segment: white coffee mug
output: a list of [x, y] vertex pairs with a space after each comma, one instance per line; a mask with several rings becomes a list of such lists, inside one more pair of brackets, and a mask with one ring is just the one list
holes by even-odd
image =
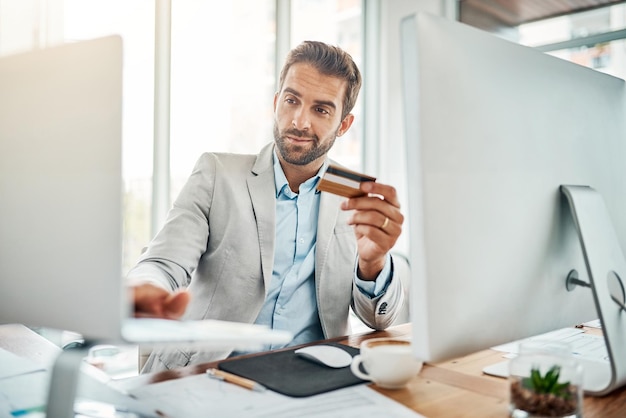
[[[360, 346], [360, 354], [355, 356], [351, 364], [351, 369], [353, 374], [361, 379], [373, 381], [378, 387], [389, 389], [398, 389], [404, 387], [411, 379], [417, 375], [423, 366], [423, 362], [414, 356], [410, 341], [396, 338], [376, 338], [363, 341]], [[360, 368], [361, 363], [366, 372], [363, 372]]]

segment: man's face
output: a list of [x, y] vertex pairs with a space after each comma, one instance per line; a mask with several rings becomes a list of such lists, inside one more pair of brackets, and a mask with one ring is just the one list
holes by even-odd
[[334, 143], [336, 137], [345, 133], [352, 123], [353, 116], [349, 115], [341, 121], [342, 106], [346, 88], [346, 81], [321, 74], [311, 65], [304, 63], [292, 65], [286, 76], [281, 91], [276, 94], [274, 100], [275, 121], [274, 126], [274, 138], [280, 155], [284, 161], [290, 164], [302, 166], [313, 163], [320, 164]]

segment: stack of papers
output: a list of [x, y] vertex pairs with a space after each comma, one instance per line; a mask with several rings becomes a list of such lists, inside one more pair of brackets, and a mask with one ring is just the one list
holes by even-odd
[[0, 416], [4, 417], [19, 416], [36, 416], [35, 414], [42, 416], [45, 406], [47, 395], [47, 375], [45, 367], [37, 364], [27, 359], [18, 356], [4, 349], [0, 349]]
[[558, 330], [493, 347], [492, 349], [506, 353], [504, 357], [509, 358], [515, 357], [518, 353], [519, 344], [523, 342], [530, 341], [560, 342], [569, 344], [572, 349], [572, 353], [576, 358], [597, 361], [607, 363], [610, 361], [604, 338], [601, 336], [585, 333], [581, 328], [563, 328]]
[[378, 418], [388, 416], [396, 418], [414, 418], [422, 416], [363, 384], [304, 398], [295, 398], [279, 394], [270, 390], [259, 392], [249, 390], [230, 383], [210, 378], [202, 374], [144, 386], [130, 390], [131, 395], [156, 409], [162, 414], [169, 417], [204, 418], [210, 415], [225, 418], [238, 418], [242, 417], [257, 418], [265, 417], [280, 418], [291, 418], [301, 416], [312, 418]]

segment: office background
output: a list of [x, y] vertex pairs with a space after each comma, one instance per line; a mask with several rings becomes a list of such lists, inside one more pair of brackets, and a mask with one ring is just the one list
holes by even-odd
[[[238, 0], [217, 3], [201, 0], [0, 0], [0, 56], [70, 41], [120, 33], [125, 41], [124, 127], [123, 132], [125, 197], [124, 214], [124, 267], [128, 269], [164, 220], [168, 209], [201, 152], [214, 151], [254, 153], [265, 143], [271, 140], [273, 95], [276, 77], [287, 51], [302, 40], [316, 39], [339, 45], [351, 53], [363, 71], [365, 83], [355, 111], [357, 119], [349, 134], [337, 140], [332, 156], [352, 168], [365, 171], [395, 185], [404, 197], [405, 191], [400, 88], [399, 19], [417, 11], [425, 11], [468, 23], [514, 42], [518, 42], [622, 78], [626, 77], [626, 5], [624, 1], [595, 0], [552, 2], [537, 0], [513, 0], [506, 2], [478, 0]], [[407, 240], [403, 236], [396, 248], [405, 251]]]
[[[626, 79], [626, 2], [603, 0], [560, 1], [520, 0], [497, 2], [490, 0], [234, 0], [227, 2], [197, 0], [0, 0], [0, 56], [77, 40], [88, 39], [115, 33], [122, 35], [125, 43], [123, 148], [124, 152], [124, 269], [128, 269], [163, 222], [169, 208], [200, 154], [205, 151], [253, 153], [272, 138], [272, 102], [277, 73], [288, 50], [304, 39], [316, 39], [339, 45], [351, 53], [364, 73], [364, 86], [355, 110], [356, 121], [349, 133], [337, 141], [331, 155], [351, 168], [366, 172], [396, 186], [406, 207], [406, 194], [399, 42], [399, 21], [405, 16], [418, 11], [424, 11], [467, 23], [506, 38]], [[406, 233], [397, 244], [396, 250], [405, 253], [408, 243]]]

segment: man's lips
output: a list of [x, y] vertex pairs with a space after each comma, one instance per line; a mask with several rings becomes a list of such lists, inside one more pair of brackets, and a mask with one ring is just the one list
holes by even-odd
[[290, 136], [286, 136], [287, 139], [291, 142], [298, 143], [302, 143], [311, 142], [312, 140], [311, 138], [301, 137]]

